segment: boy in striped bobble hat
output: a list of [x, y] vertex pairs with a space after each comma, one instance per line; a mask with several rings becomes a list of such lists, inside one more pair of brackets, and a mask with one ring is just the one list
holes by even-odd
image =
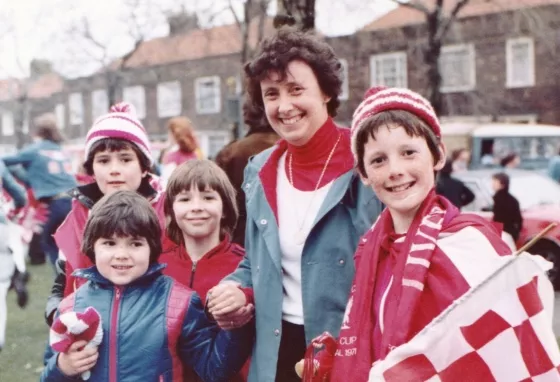
[[47, 323], [51, 325], [53, 315], [61, 299], [79, 287], [80, 281], [73, 278], [72, 272], [77, 269], [92, 266], [91, 261], [80, 251], [85, 224], [90, 210], [103, 196], [119, 190], [128, 190], [135, 191], [149, 200], [158, 215], [162, 229], [165, 225], [163, 206], [164, 197], [157, 177], [149, 172], [154, 162], [147, 133], [131, 104], [123, 102], [111, 107], [109, 113], [101, 116], [95, 121], [86, 136], [84, 168], [88, 176], [92, 176], [95, 182], [77, 187], [69, 192], [73, 198], [72, 210], [54, 235], [56, 242], [60, 249], [61, 256], [57, 263], [58, 274], [47, 304], [46, 315]]
[[[361, 239], [355, 255], [356, 272], [338, 340], [336, 352], [321, 352], [315, 361], [306, 359], [309, 366], [315, 362], [315, 373], [304, 375], [304, 380], [315, 380], [318, 375], [330, 374], [330, 381], [366, 381], [373, 363], [386, 357], [390, 350], [409, 341], [456, 299], [463, 295], [471, 286], [473, 273], [490, 264], [495, 258], [512, 253], [492, 224], [475, 215], [460, 215], [460, 211], [446, 199], [435, 194], [435, 176], [445, 163], [446, 151], [441, 139], [440, 124], [431, 104], [419, 94], [408, 89], [376, 87], [369, 90], [354, 113], [351, 128], [351, 146], [357, 168], [363, 182], [371, 187], [379, 199], [386, 207], [372, 227]], [[327, 335], [314, 340], [315, 344], [328, 341]], [[464, 254], [477, 254], [472, 259]], [[326, 371], [320, 365], [330, 365]], [[470, 265], [474, 261], [477, 267]]]

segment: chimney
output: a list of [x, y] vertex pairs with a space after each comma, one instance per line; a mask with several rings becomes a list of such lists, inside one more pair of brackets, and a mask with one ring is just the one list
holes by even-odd
[[169, 34], [170, 36], [179, 34], [183, 34], [199, 28], [198, 18], [195, 14], [191, 14], [184, 12], [168, 16], [167, 19], [169, 27]]
[[37, 78], [42, 76], [43, 75], [54, 72], [53, 71], [52, 64], [51, 62], [47, 60], [37, 59], [33, 59], [30, 63], [30, 77], [33, 78]]

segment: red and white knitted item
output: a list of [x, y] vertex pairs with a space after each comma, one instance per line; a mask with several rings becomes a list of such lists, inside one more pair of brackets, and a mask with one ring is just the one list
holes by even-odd
[[356, 140], [357, 134], [362, 127], [365, 120], [370, 117], [381, 112], [391, 110], [402, 110], [407, 111], [415, 115], [424, 121], [433, 131], [437, 137], [441, 137], [441, 128], [436, 114], [430, 102], [419, 94], [408, 89], [402, 88], [372, 87], [365, 94], [364, 99], [357, 108], [353, 115], [351, 127], [351, 150], [357, 163], [357, 157]]
[[[102, 341], [103, 335], [101, 316], [93, 307], [89, 307], [82, 313], [72, 311], [61, 314], [52, 324], [49, 337], [49, 342], [52, 348], [57, 352], [66, 352], [73, 343], [83, 340], [88, 341], [86, 347], [98, 347]], [[91, 374], [89, 370], [81, 374], [82, 380], [88, 380]]]
[[85, 152], [85, 159], [87, 159], [93, 144], [101, 139], [110, 138], [114, 138], [123, 139], [131, 142], [137, 146], [146, 157], [150, 160], [150, 165], [154, 162], [147, 133], [141, 122], [137, 117], [134, 107], [130, 103], [122, 102], [112, 106], [109, 113], [99, 117], [88, 132], [86, 137]]

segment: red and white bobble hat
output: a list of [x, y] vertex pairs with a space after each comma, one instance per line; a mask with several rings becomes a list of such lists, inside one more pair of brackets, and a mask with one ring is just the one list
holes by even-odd
[[137, 117], [134, 107], [130, 103], [122, 102], [112, 106], [108, 114], [98, 117], [88, 132], [86, 137], [85, 152], [85, 159], [87, 160], [90, 150], [94, 143], [102, 139], [109, 138], [116, 138], [129, 141], [137, 146], [140, 150], [149, 160], [152, 166], [154, 162], [147, 133], [143, 125]]
[[358, 133], [363, 126], [364, 121], [370, 117], [384, 111], [393, 110], [402, 110], [407, 111], [415, 115], [424, 121], [433, 131], [437, 137], [441, 137], [441, 128], [436, 114], [432, 106], [429, 101], [419, 94], [408, 89], [403, 88], [371, 87], [365, 94], [364, 99], [355, 111], [353, 115], [351, 127], [351, 150], [357, 163], [357, 157], [356, 138]]

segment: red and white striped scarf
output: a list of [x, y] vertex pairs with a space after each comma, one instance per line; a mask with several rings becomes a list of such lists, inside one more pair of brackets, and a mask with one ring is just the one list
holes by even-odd
[[[457, 232], [467, 227], [473, 227], [481, 232], [500, 256], [511, 253], [509, 249], [493, 226], [476, 215], [460, 215], [460, 211], [446, 199], [436, 195], [433, 189], [421, 206], [406, 235], [401, 254], [397, 258], [392, 277], [382, 302], [382, 317], [378, 318], [383, 321], [381, 351], [379, 359], [383, 359], [391, 349], [404, 343], [409, 340], [456, 299], [466, 292], [470, 286], [468, 281], [461, 272], [436, 243], [440, 237]], [[356, 274], [340, 334], [331, 377], [331, 382], [348, 380], [365, 381], [374, 361], [373, 352], [373, 331], [377, 317], [373, 317], [373, 297], [378, 266], [383, 242], [392, 230], [392, 220], [387, 208], [361, 242], [356, 254]]]

